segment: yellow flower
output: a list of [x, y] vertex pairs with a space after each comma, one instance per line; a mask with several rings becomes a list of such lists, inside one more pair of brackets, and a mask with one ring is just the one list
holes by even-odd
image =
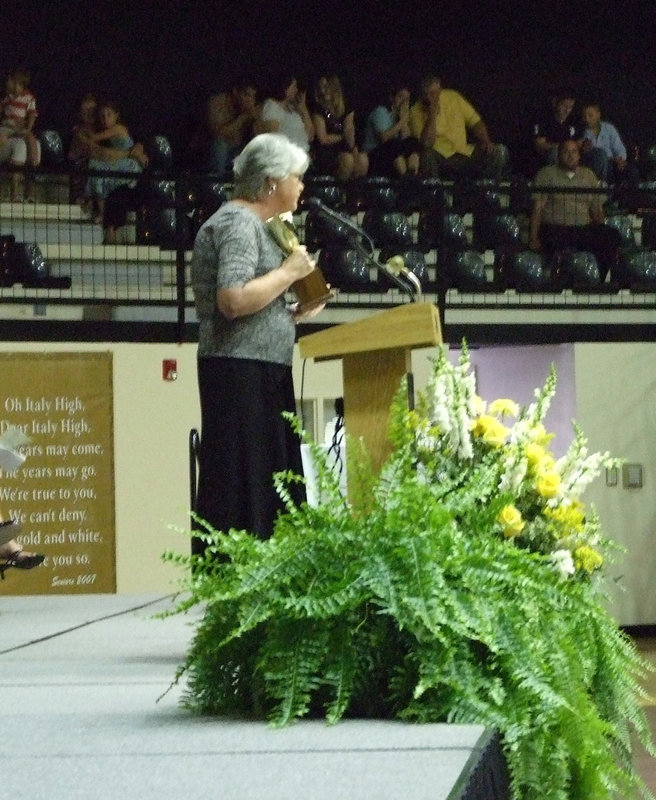
[[561, 484], [561, 479], [558, 473], [552, 470], [547, 470], [540, 473], [537, 477], [535, 486], [536, 490], [540, 496], [548, 499], [556, 496]]
[[497, 418], [490, 415], [482, 415], [475, 420], [473, 424], [473, 435], [482, 439], [485, 443], [495, 447], [499, 447], [504, 444], [509, 431]]
[[554, 435], [553, 433], [548, 433], [542, 424], [538, 422], [529, 432], [529, 436], [532, 441], [544, 447], [550, 442]]
[[535, 472], [543, 472], [551, 470], [555, 464], [555, 459], [542, 445], [533, 441], [526, 444], [525, 452], [529, 465]]
[[501, 510], [497, 518], [498, 522], [502, 525], [504, 534], [508, 538], [512, 538], [520, 534], [525, 526], [521, 513], [514, 505], [506, 505]]
[[564, 505], [553, 508], [546, 507], [543, 513], [559, 525], [570, 530], [578, 532], [583, 530], [585, 519], [585, 513], [583, 504], [577, 501], [569, 505]]
[[574, 551], [573, 556], [575, 567], [588, 573], [592, 573], [596, 569], [600, 568], [603, 563], [603, 557], [594, 549], [586, 545], [582, 545]]
[[472, 407], [475, 415], [481, 415], [486, 412], [487, 404], [480, 396], [474, 395], [472, 403]]
[[507, 415], [516, 417], [519, 412], [519, 407], [517, 403], [510, 399], [501, 398], [495, 400], [490, 404], [489, 413], [496, 416], [502, 416]]

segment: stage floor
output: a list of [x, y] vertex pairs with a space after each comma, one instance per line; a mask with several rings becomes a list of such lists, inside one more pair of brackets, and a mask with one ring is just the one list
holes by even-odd
[[330, 727], [321, 721], [302, 722], [282, 730], [272, 730], [264, 724], [193, 716], [179, 707], [180, 686], [165, 693], [185, 653], [195, 617], [152, 618], [172, 605], [169, 597], [103, 595], [42, 596], [0, 597], [0, 686], [3, 748], [0, 757], [3, 794], [13, 800], [69, 800], [215, 798], [223, 800], [347, 800], [382, 799], [444, 800], [459, 797], [458, 781], [488, 741], [484, 727], [462, 725], [410, 725], [396, 722], [349, 720]]

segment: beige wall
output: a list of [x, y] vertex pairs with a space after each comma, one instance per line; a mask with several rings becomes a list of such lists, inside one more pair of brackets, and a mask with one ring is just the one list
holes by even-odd
[[621, 624], [656, 624], [656, 495], [654, 491], [654, 477], [656, 473], [656, 345], [652, 343], [600, 344], [578, 344], [575, 349], [576, 363], [577, 418], [588, 438], [591, 451], [609, 451], [613, 455], [643, 466], [643, 489], [623, 489], [621, 477], [617, 487], [606, 487], [604, 476], [589, 489], [586, 499], [597, 507], [606, 533], [627, 550], [627, 554], [617, 553], [617, 562], [610, 570], [619, 583], [609, 585], [610, 609]]
[[[153, 344], [1, 343], [0, 351], [109, 351], [113, 352], [117, 570], [117, 591], [123, 594], [174, 591], [176, 572], [161, 563], [160, 555], [167, 547], [185, 551], [189, 544], [185, 537], [169, 529], [171, 525], [188, 529], [189, 487], [188, 436], [191, 428], [200, 426], [195, 363], [196, 345]], [[586, 498], [598, 507], [607, 534], [630, 550], [613, 569], [628, 591], [611, 590], [611, 608], [618, 621], [625, 624], [656, 624], [656, 591], [652, 590], [656, 560], [656, 549], [653, 545], [656, 522], [656, 497], [653, 491], [653, 477], [656, 473], [656, 344], [580, 344], [575, 346], [576, 418], [588, 436], [591, 450], [609, 450], [616, 455], [644, 465], [644, 489], [636, 490], [606, 487], [602, 477], [589, 491]], [[297, 355], [294, 366], [294, 378], [298, 396], [302, 392], [312, 419], [305, 422], [322, 436], [325, 423], [331, 418], [333, 400], [342, 393], [340, 363], [307, 363], [304, 371]], [[413, 368], [417, 387], [425, 385], [432, 349], [413, 354]], [[177, 359], [178, 379], [174, 382], [162, 381], [162, 359]]]

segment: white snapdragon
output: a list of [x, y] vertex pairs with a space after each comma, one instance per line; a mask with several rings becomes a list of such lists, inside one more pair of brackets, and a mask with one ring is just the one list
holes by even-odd
[[571, 552], [567, 549], [561, 549], [553, 552], [550, 557], [561, 577], [565, 578], [574, 574], [575, 568]]
[[594, 479], [598, 476], [600, 469], [610, 458], [610, 453], [595, 453], [589, 456], [587, 454], [587, 448], [583, 447], [578, 452], [578, 458], [570, 459], [569, 454], [556, 462], [556, 469], [561, 475], [563, 493], [572, 498], [579, 498]]
[[513, 449], [503, 465], [503, 472], [499, 484], [499, 492], [506, 493], [519, 494], [528, 469], [528, 460], [524, 457], [520, 456], [517, 450]]

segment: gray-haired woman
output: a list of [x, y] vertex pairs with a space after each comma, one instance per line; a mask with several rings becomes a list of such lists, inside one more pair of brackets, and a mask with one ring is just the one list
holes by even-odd
[[[281, 502], [275, 490], [272, 476], [275, 471], [290, 470], [302, 475], [300, 442], [281, 412], [295, 409], [291, 368], [297, 313], [285, 303], [285, 294], [292, 284], [312, 271], [315, 263], [302, 246], [286, 257], [264, 224], [271, 216], [295, 210], [303, 187], [302, 177], [308, 165], [307, 154], [280, 134], [264, 133], [252, 139], [234, 161], [235, 196], [203, 224], [196, 237], [192, 262], [192, 282], [199, 321], [198, 376], [201, 407], [201, 439], [196, 513], [217, 530], [245, 529], [262, 538], [270, 537]], [[304, 499], [304, 486], [295, 483], [290, 489], [297, 503]], [[202, 551], [203, 543], [196, 538], [193, 550]]]

